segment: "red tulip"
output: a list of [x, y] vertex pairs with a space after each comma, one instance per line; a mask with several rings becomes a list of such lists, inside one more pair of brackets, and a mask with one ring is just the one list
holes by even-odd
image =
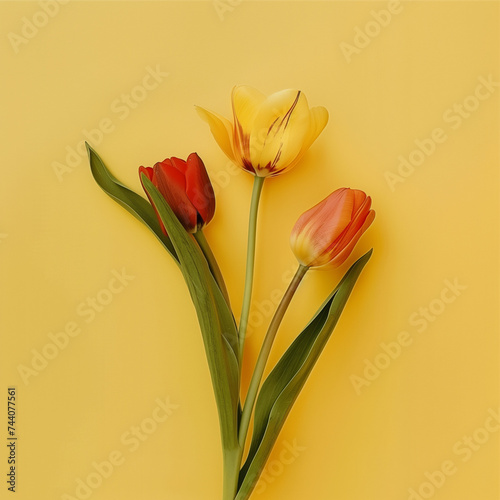
[[371, 198], [362, 191], [346, 188], [342, 188], [331, 193], [328, 197], [306, 212], [299, 218], [292, 231], [291, 238], [292, 249], [300, 264], [307, 267], [317, 267], [330, 264], [337, 268], [347, 259], [360, 237], [372, 223], [376, 213], [371, 209]]
[[[188, 156], [187, 161], [175, 157], [169, 158], [157, 163], [152, 167], [139, 167], [139, 176], [144, 173], [160, 192], [186, 230], [194, 233], [208, 223], [213, 218], [215, 210], [215, 195], [205, 167], [201, 159], [195, 152]], [[162, 230], [166, 233], [160, 219]]]

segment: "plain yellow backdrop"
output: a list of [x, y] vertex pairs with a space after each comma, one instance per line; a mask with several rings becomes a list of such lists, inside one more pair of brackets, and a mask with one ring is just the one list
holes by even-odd
[[[265, 184], [260, 214], [253, 316], [245, 362], [244, 387], [270, 317], [271, 302], [284, 291], [295, 262], [288, 244], [289, 232], [298, 215], [340, 186], [363, 189], [372, 196], [377, 218], [342, 269], [311, 272], [295, 297], [271, 355], [274, 363], [356, 257], [373, 247], [374, 254], [361, 277], [334, 334], [298, 400], [280, 436], [263, 479], [252, 499], [376, 500], [498, 500], [498, 363], [499, 2], [263, 2], [223, 0], [216, 2], [0, 2], [2, 85], [0, 224], [2, 430], [6, 428], [6, 387], [17, 386], [18, 500], [55, 500], [88, 497], [94, 500], [216, 500], [221, 498], [221, 457], [216, 409], [194, 310], [179, 271], [147, 229], [99, 190], [77, 145], [87, 137], [119, 179], [139, 192], [138, 166], [197, 151], [205, 161], [217, 190], [217, 215], [205, 231], [224, 271], [237, 316], [241, 306], [251, 176], [231, 166], [194, 110], [195, 103], [229, 116], [231, 87], [249, 83], [267, 94], [285, 88], [303, 89], [311, 105], [324, 105], [330, 112], [329, 124], [297, 168]], [[89, 480], [94, 489], [77, 491], [79, 480]], [[122, 287], [111, 281], [114, 273], [126, 275]], [[89, 313], [88, 299], [104, 302]], [[8, 449], [0, 457], [5, 479]], [[2, 481], [0, 498], [8, 498], [7, 484]], [[101, 463], [118, 458], [112, 471]], [[141, 438], [133, 439], [134, 426], [141, 428]], [[54, 350], [54, 337], [65, 347]]]

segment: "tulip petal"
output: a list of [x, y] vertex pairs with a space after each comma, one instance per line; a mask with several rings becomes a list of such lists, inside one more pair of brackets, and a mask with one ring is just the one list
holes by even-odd
[[145, 167], [141, 166], [140, 168], [139, 166], [139, 175], [142, 185], [142, 179], [141, 174], [143, 173], [148, 177], [150, 181], [153, 181], [154, 174], [153, 172], [153, 168], [151, 167]]
[[308, 147], [312, 144], [323, 130], [327, 124], [329, 119], [329, 114], [326, 108], [322, 106], [318, 106], [310, 109], [311, 121], [312, 124], [310, 134], [310, 143]]
[[158, 185], [158, 189], [174, 212], [186, 230], [190, 232], [196, 231], [197, 223], [197, 210], [189, 199], [186, 193], [186, 181], [183, 173], [169, 163], [165, 162], [154, 165], [154, 172]]
[[[363, 191], [354, 189], [351, 191], [353, 191], [355, 199], [354, 198], [353, 216], [354, 216], [364, 204], [366, 199], [367, 199], [367, 196]], [[371, 201], [370, 199], [370, 203], [371, 205]]]
[[142, 174], [146, 175], [146, 176], [154, 185], [158, 184], [155, 178], [154, 171], [152, 167], [145, 167], [141, 166], [139, 169], [139, 177], [143, 188], [148, 198], [150, 203], [153, 207], [157, 216], [162, 232], [167, 236], [167, 233], [160, 216], [155, 207], [152, 200], [143, 183]]
[[342, 188], [337, 190], [332, 193], [326, 198], [321, 201], [317, 204], [302, 214], [297, 221], [292, 231], [294, 233], [298, 233], [303, 232], [306, 226], [316, 217], [316, 213], [321, 211], [326, 204], [329, 199], [333, 203], [334, 199], [338, 203], [341, 198], [343, 193], [347, 188]]
[[332, 247], [332, 243], [339, 235], [339, 231], [346, 227], [349, 222], [346, 218], [350, 210], [350, 203], [346, 203], [340, 211], [338, 217], [331, 217], [331, 221], [327, 219], [322, 225], [322, 227], [317, 229], [316, 233], [312, 239], [313, 253], [315, 256], [311, 265], [314, 266], [319, 266], [323, 265], [331, 260], [334, 253]]
[[183, 174], [183, 177], [185, 177], [185, 173], [187, 168], [187, 163], [186, 161], [176, 157], [166, 158], [162, 163], [166, 163], [169, 164]]
[[253, 125], [251, 133], [250, 152], [251, 163], [267, 175], [275, 175], [285, 169], [296, 158], [300, 151], [303, 143], [308, 134], [310, 123], [307, 100], [301, 91], [293, 90], [284, 90], [271, 95], [262, 103]]
[[300, 151], [296, 157], [286, 168], [286, 171], [294, 167], [301, 159], [306, 152], [318, 137], [325, 127], [328, 121], [329, 117], [328, 111], [323, 107], [318, 107], [310, 108], [310, 123], [308, 136], [303, 141]]
[[295, 158], [287, 163], [283, 162], [283, 167], [271, 175], [276, 175], [284, 170], [290, 170], [301, 160], [303, 156], [320, 134], [328, 122], [328, 111], [323, 107], [314, 107], [309, 112], [309, 130], [307, 136], [302, 141], [300, 151], [296, 154]]
[[366, 219], [362, 226], [351, 240], [347, 245], [330, 263], [334, 267], [338, 267], [344, 263], [351, 253], [353, 249], [362, 235], [366, 231], [373, 221], [375, 217], [375, 213], [372, 209], [368, 214]]
[[314, 214], [314, 219], [310, 223], [314, 228], [315, 237], [313, 242], [317, 248], [328, 248], [332, 242], [336, 240], [348, 225], [351, 221], [353, 202], [354, 204], [354, 196], [351, 190], [346, 188], [341, 188], [333, 193], [317, 206], [318, 208]]
[[306, 152], [315, 141], [318, 137], [325, 127], [328, 121], [329, 117], [328, 111], [323, 106], [319, 106], [310, 109], [310, 126], [309, 133], [307, 137], [302, 146], [302, 149], [299, 158]]
[[256, 89], [246, 85], [240, 85], [233, 88], [231, 97], [232, 101], [233, 112], [235, 123], [238, 122], [244, 134], [249, 134], [251, 131], [253, 123], [261, 105], [266, 99], [265, 95]]
[[252, 126], [259, 109], [265, 98], [264, 94], [249, 86], [240, 85], [233, 88], [232, 93], [232, 100], [234, 127], [233, 128], [233, 149], [236, 162], [246, 170], [255, 173], [255, 169], [250, 160], [250, 138]]
[[219, 146], [229, 159], [236, 163], [236, 159], [233, 150], [232, 140], [233, 128], [231, 122], [218, 114], [207, 110], [198, 106], [195, 106], [196, 110], [201, 118], [209, 125], [211, 132]]
[[333, 244], [331, 250], [330, 250], [332, 254], [340, 253], [344, 246], [348, 244], [349, 242], [364, 224], [370, 210], [371, 204], [371, 198], [363, 194], [366, 198], [362, 205], [358, 209], [355, 214], [353, 211], [352, 220], [341, 235], [337, 239]]
[[299, 218], [292, 231], [291, 245], [297, 259], [304, 265], [321, 266], [330, 260], [330, 250], [332, 245], [348, 226], [351, 220], [354, 195], [350, 189], [342, 188], [335, 191], [315, 206], [307, 211]]
[[309, 108], [306, 97], [301, 91], [289, 89], [274, 93], [268, 97], [252, 87], [243, 85], [232, 88], [233, 126], [229, 121], [214, 113], [198, 107], [197, 110], [200, 115], [210, 126], [216, 141], [230, 159], [244, 169], [258, 176], [274, 176], [293, 167], [319, 135], [328, 121], [328, 113], [324, 107]]
[[335, 267], [343, 263], [350, 254], [356, 243], [372, 222], [376, 214], [371, 208], [371, 198], [362, 191], [346, 188], [342, 188], [335, 191], [301, 216], [293, 228], [290, 240], [293, 252], [301, 264], [312, 267], [320, 267], [330, 263]]
[[189, 199], [201, 217], [206, 225], [213, 217], [215, 210], [215, 195], [207, 172], [204, 163], [196, 153], [191, 153], [187, 159], [185, 175], [186, 189], [186, 193]]

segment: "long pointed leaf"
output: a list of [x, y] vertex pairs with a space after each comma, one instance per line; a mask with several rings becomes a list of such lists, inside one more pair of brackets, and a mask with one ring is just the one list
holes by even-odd
[[196, 309], [202, 333], [219, 414], [222, 442], [225, 449], [233, 450], [238, 447], [237, 434], [239, 393], [239, 370], [237, 358], [235, 354], [237, 346], [237, 331], [232, 315], [216, 282], [210, 271], [206, 259], [193, 238], [183, 227], [168, 204], [152, 183], [143, 174], [143, 183], [170, 237], [180, 261], [182, 271]]
[[152, 206], [148, 201], [125, 186], [113, 176], [95, 150], [87, 143], [86, 144], [92, 174], [97, 183], [103, 190], [107, 194], [149, 228], [161, 242], [166, 249], [178, 263], [178, 259], [174, 248], [169, 237], [162, 232], [159, 222]]
[[363, 268], [371, 256], [371, 249], [349, 269], [339, 284], [326, 300], [310, 322], [292, 344], [268, 376], [261, 389], [256, 404], [253, 435], [248, 457], [240, 475], [240, 488], [235, 500], [246, 500], [250, 495], [260, 475], [271, 452], [280, 431], [292, 407], [336, 325], [351, 292]]

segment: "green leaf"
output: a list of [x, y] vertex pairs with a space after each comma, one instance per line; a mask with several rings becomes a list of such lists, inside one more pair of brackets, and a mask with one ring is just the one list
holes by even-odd
[[211, 273], [207, 262], [202, 252], [192, 236], [183, 227], [164, 198], [144, 174], [142, 178], [146, 190], [153, 202], [170, 237], [180, 261], [181, 268], [197, 313], [203, 338], [219, 414], [222, 442], [224, 449], [234, 450], [238, 448], [237, 432], [239, 396], [239, 370], [237, 354], [237, 330], [234, 320], [220, 289]]
[[336, 325], [351, 292], [363, 268], [370, 258], [372, 249], [349, 268], [341, 281], [319, 309], [310, 322], [291, 345], [266, 379], [259, 393], [256, 405], [252, 440], [248, 456], [240, 474], [240, 488], [235, 500], [246, 500], [250, 495], [264, 467], [286, 418]]
[[112, 198], [144, 224], [151, 230], [160, 241], [166, 249], [178, 263], [178, 258], [169, 237], [163, 233], [154, 209], [148, 201], [125, 186], [113, 176], [95, 150], [86, 142], [87, 150], [92, 174], [98, 185]]

